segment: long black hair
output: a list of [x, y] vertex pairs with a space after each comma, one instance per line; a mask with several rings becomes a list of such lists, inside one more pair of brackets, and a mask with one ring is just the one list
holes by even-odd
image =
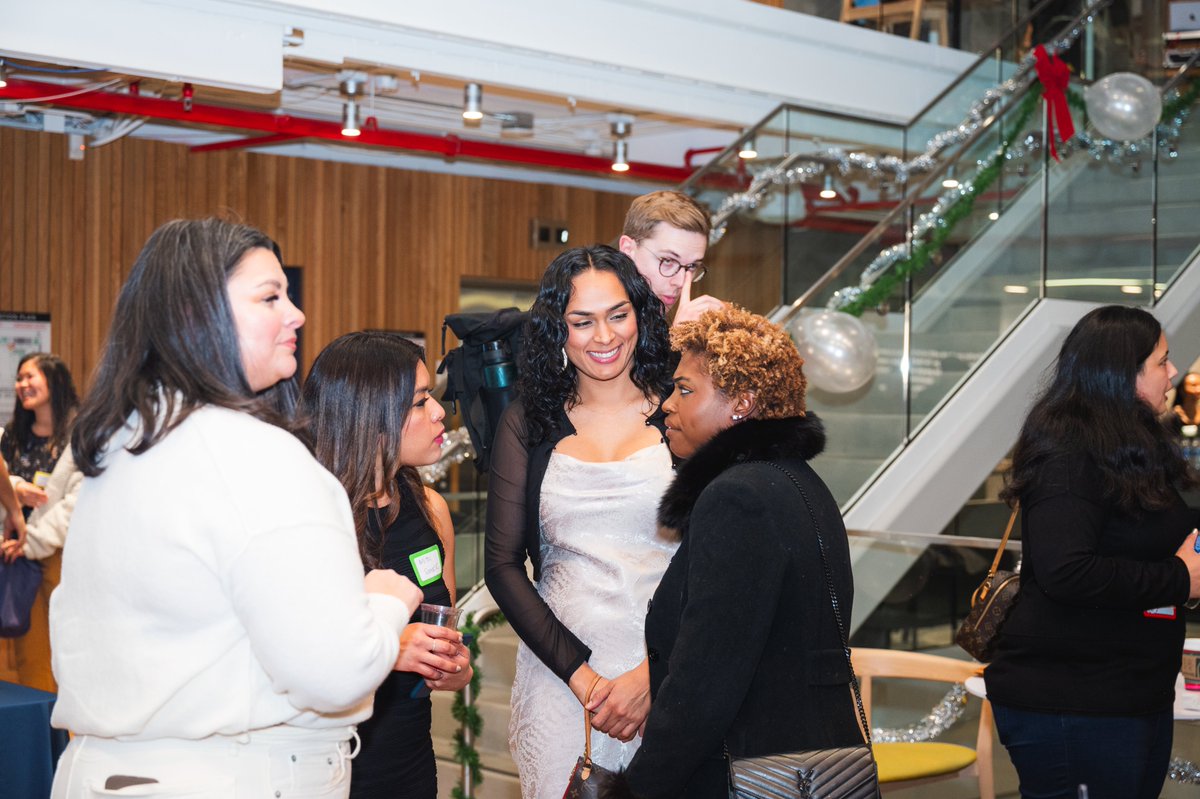
[[71, 435], [73, 455], [83, 474], [94, 477], [103, 471], [102, 459], [107, 442], [133, 412], [139, 416], [140, 434], [127, 448], [135, 455], [148, 451], [196, 409], [208, 404], [245, 412], [267, 422], [290, 430], [297, 391], [294, 379], [284, 380], [257, 394], [251, 389], [244, 371], [235, 322], [225, 285], [247, 253], [259, 247], [280, 255], [279, 247], [263, 233], [245, 225], [212, 218], [197, 220], [175, 220], [162, 225], [148, 238], [119, 294], [104, 349], [89, 392], [82, 405]]
[[[18, 374], [25, 364], [32, 361], [44, 377], [48, 392], [53, 426], [50, 438], [51, 451], [56, 459], [68, 442], [69, 433], [79, 401], [75, 385], [68, 367], [59, 357], [48, 353], [36, 352], [25, 355], [18, 363]], [[6, 429], [6, 436], [10, 436], [18, 451], [26, 451], [31, 447], [33, 435], [32, 428], [36, 418], [35, 412], [24, 408], [19, 396], [15, 403], [12, 417]]]
[[529, 445], [534, 445], [548, 437], [564, 409], [571, 407], [578, 401], [576, 368], [572, 365], [563, 366], [563, 352], [568, 336], [564, 315], [573, 291], [573, 280], [582, 273], [591, 270], [612, 272], [619, 279], [634, 310], [638, 328], [638, 342], [633, 356], [631, 380], [649, 399], [660, 400], [671, 392], [672, 370], [668, 331], [663, 304], [640, 275], [632, 259], [612, 247], [597, 245], [566, 250], [552, 261], [542, 277], [538, 295], [531, 308], [519, 361], [518, 395], [524, 406]]
[[1174, 489], [1190, 483], [1186, 464], [1166, 427], [1137, 393], [1137, 377], [1163, 335], [1161, 325], [1151, 314], [1141, 309], [1114, 305], [1098, 308], [1085, 315], [1068, 334], [1059, 354], [1052, 378], [1030, 410], [1019, 436], [1002, 498], [1011, 504], [1039, 482], [1043, 467], [1053, 457], [1067, 452], [1085, 455], [1094, 462], [1102, 477], [1104, 491], [1121, 511], [1131, 514], [1162, 509], [1174, 501]]
[[367, 533], [367, 519], [381, 487], [377, 484], [380, 475], [397, 477], [383, 480], [382, 492], [388, 499], [387, 507], [379, 508], [381, 532], [389, 527], [399, 515], [402, 501], [412, 497], [424, 518], [433, 525], [422, 483], [415, 467], [400, 463], [401, 434], [413, 403], [417, 368], [424, 368], [424, 349], [399, 335], [381, 332], [354, 332], [335, 339], [317, 357], [301, 391], [300, 410], [305, 417], [318, 461], [339, 479], [349, 496], [360, 553], [365, 565], [372, 569], [380, 564], [383, 538], [371, 541]]

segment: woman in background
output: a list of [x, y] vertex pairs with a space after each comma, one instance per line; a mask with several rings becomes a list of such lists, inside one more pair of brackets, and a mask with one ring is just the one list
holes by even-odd
[[[1174, 431], [1178, 434], [1186, 427], [1194, 428], [1200, 424], [1200, 373], [1188, 372], [1176, 387], [1174, 401], [1172, 407], [1173, 414], [1168, 417]], [[1190, 437], [1195, 438], [1194, 429]]]
[[[662, 305], [627, 256], [606, 245], [566, 250], [547, 267], [531, 312], [519, 365], [518, 399], [502, 416], [493, 451], [489, 491], [486, 554], [486, 581], [501, 610], [521, 639], [512, 698], [510, 743], [525, 799], [560, 799], [583, 747], [580, 732], [584, 702], [597, 713], [592, 723], [601, 734], [591, 736], [594, 761], [611, 770], [627, 764], [637, 747], [636, 736], [649, 708], [649, 680], [643, 638], [644, 611], [676, 545], [658, 534], [654, 511], [672, 473], [658, 404], [670, 392], [669, 347]], [[532, 560], [535, 585], [526, 574], [526, 558]]]
[[819, 420], [805, 411], [806, 382], [797, 348], [782, 328], [737, 307], [726, 307], [672, 327], [671, 346], [683, 354], [674, 375], [675, 391], [663, 405], [670, 450], [683, 461], [658, 510], [659, 523], [681, 536], [681, 544], [654, 595], [645, 626], [653, 700], [641, 746], [618, 784], [602, 795], [648, 799], [726, 799], [729, 795], [727, 755], [739, 758], [862, 744], [851, 687], [851, 672], [821, 564], [827, 560], [843, 623], [851, 617], [853, 590], [848, 541], [838, 505], [808, 462], [823, 450], [826, 436]]
[[[448, 506], [439, 494], [423, 485], [415, 467], [436, 463], [440, 453], [445, 411], [432, 396], [422, 348], [399, 336], [375, 331], [346, 334], [329, 344], [318, 356], [303, 387], [301, 410], [309, 424], [318, 460], [337, 477], [350, 497], [359, 549], [366, 568], [390, 568], [421, 586], [427, 604], [454, 605], [454, 536]], [[376, 691], [372, 717], [358, 726], [363, 745], [354, 762], [350, 795], [356, 799], [435, 799], [437, 795], [436, 767], [431, 735], [431, 702], [421, 684], [437, 690], [457, 691], [469, 682], [472, 672], [467, 651], [457, 630], [419, 623], [415, 613], [403, 631], [401, 655], [394, 670]]]
[[1171, 750], [1173, 698], [1185, 634], [1183, 603], [1200, 595], [1200, 553], [1195, 552], [1195, 515], [1184, 503], [1177, 490], [1188, 483], [1187, 467], [1168, 429], [1158, 420], [1168, 411], [1166, 398], [1177, 370], [1169, 361], [1167, 340], [1155, 317], [1137, 307], [1105, 306], [1084, 315], [1064, 341], [1051, 379], [1029, 412], [1017, 442], [1003, 499], [1021, 506], [1023, 557], [1019, 595], [999, 635], [996, 657], [984, 673], [998, 731], [1018, 773], [1022, 797], [1076, 797], [1080, 785], [1086, 785], [1091, 799], [1154, 799], [1163, 786]]
[[277, 245], [254, 228], [210, 219], [170, 221], [150, 235], [119, 295], [100, 364], [72, 432], [72, 452], [85, 477], [64, 551], [62, 583], [50, 599], [54, 671], [60, 688], [52, 723], [75, 733], [54, 775], [54, 799], [127, 794], [246, 798], [297, 796], [339, 799], [348, 795], [353, 725], [369, 716], [371, 694], [398, 660], [400, 634], [422, 597], [419, 588], [393, 572], [375, 569], [364, 578], [346, 492], [291, 431], [296, 334], [305, 317], [290, 301]]
[[50, 596], [59, 583], [61, 575], [61, 531], [64, 535], [81, 477], [69, 456], [53, 487], [49, 485], [52, 474], [68, 449], [69, 433], [79, 402], [73, 379], [65, 363], [55, 355], [40, 352], [26, 355], [19, 362], [15, 385], [16, 397], [13, 416], [0, 439], [0, 454], [11, 471], [14, 490], [23, 507], [27, 523], [32, 522], [36, 539], [31, 547], [26, 540], [20, 554], [42, 562], [42, 583], [31, 609], [30, 628], [25, 635], [12, 640], [18, 683], [55, 693], [57, 688], [52, 672], [48, 613]]

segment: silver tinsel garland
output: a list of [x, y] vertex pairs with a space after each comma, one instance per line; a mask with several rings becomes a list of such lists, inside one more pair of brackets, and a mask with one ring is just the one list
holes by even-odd
[[[1059, 148], [1062, 160], [1083, 149], [1096, 161], [1107, 159], [1114, 166], [1128, 166], [1137, 171], [1142, 159], [1154, 153], [1151, 135], [1139, 140], [1124, 142], [1093, 136], [1082, 129]], [[835, 290], [826, 306], [829, 310], [839, 310], [850, 305], [885, 272], [908, 255], [910, 244], [897, 244], [881, 251], [861, 273], [858, 285]], [[941, 195], [928, 211], [920, 215], [912, 227], [910, 239], [912, 246], [918, 245], [934, 228], [946, 227], [945, 212], [964, 198], [975, 194], [973, 179], [967, 178]], [[1000, 146], [976, 163], [976, 173], [993, 165], [1002, 156], [1008, 162], [1015, 164], [1019, 173], [1026, 168], [1024, 162], [1042, 149], [1040, 134], [1029, 133], [1005, 150]], [[1179, 157], [1175, 145], [1191, 110], [1184, 107], [1170, 120], [1159, 123], [1153, 134], [1170, 159]], [[1169, 102], [1180, 95], [1176, 89], [1165, 100]]]
[[441, 448], [441, 453], [437, 462], [427, 466], [418, 467], [417, 471], [425, 484], [430, 485], [437, 483], [446, 476], [451, 466], [459, 464], [476, 455], [466, 427], [461, 427], [444, 433]]
[[968, 693], [962, 683], [954, 685], [938, 704], [918, 722], [902, 728], [872, 728], [872, 741], [876, 743], [915, 742], [926, 742], [942, 735], [961, 718], [966, 708]]
[[1172, 781], [1188, 784], [1196, 785], [1200, 785], [1200, 769], [1192, 762], [1179, 758], [1172, 758], [1169, 765], [1168, 776]]
[[[723, 237], [729, 220], [739, 212], [756, 208], [770, 192], [778, 187], [813, 181], [829, 170], [835, 170], [843, 177], [855, 170], [877, 180], [906, 184], [911, 176], [928, 173], [935, 168], [941, 155], [946, 149], [964, 141], [980, 127], [1002, 100], [1027, 87], [1035, 78], [1035, 56], [1031, 51], [1024, 56], [1012, 77], [987, 91], [969, 109], [965, 118], [956, 127], [939, 132], [929, 139], [924, 152], [907, 161], [895, 156], [877, 156], [864, 152], [848, 152], [833, 146], [822, 151], [790, 154], [780, 164], [766, 168], [757, 173], [746, 191], [729, 195], [713, 215], [709, 244], [715, 244]], [[1057, 54], [1070, 48], [1100, 9], [1111, 0], [1093, 0], [1082, 22], [1061, 37], [1045, 45], [1048, 53]]]

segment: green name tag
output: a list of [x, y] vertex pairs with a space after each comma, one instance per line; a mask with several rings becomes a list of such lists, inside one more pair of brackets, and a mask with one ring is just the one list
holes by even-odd
[[417, 582], [420, 588], [430, 584], [442, 577], [442, 562], [437, 544], [412, 554], [409, 558], [413, 571], [417, 578]]

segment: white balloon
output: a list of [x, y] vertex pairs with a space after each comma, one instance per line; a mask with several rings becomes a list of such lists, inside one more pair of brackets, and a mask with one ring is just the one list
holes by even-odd
[[810, 384], [816, 388], [832, 393], [849, 393], [865, 385], [873, 378], [876, 369], [877, 347], [873, 334], [859, 318], [843, 312], [826, 310], [820, 312], [803, 314], [788, 326], [805, 361], [804, 370]]
[[1156, 87], [1146, 78], [1133, 73], [1122, 72], [1108, 75], [1086, 89], [1085, 98], [1089, 118], [1101, 134], [1110, 139], [1122, 141], [1131, 141], [1143, 138], [1153, 131], [1162, 114], [1162, 99]]

